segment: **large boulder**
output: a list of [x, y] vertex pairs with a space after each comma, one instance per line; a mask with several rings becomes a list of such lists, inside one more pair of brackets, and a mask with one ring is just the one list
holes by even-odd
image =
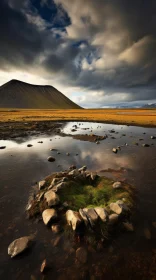
[[31, 244], [33, 238], [30, 236], [25, 236], [23, 237], [22, 237], [13, 241], [9, 246], [8, 249], [8, 255], [12, 256], [10, 257], [12, 258], [26, 250]]
[[97, 207], [93, 210], [95, 210], [97, 214], [103, 222], [106, 222], [108, 219], [108, 214], [106, 210], [104, 210], [106, 209], [101, 207]]
[[84, 208], [83, 210], [87, 217], [89, 221], [91, 226], [93, 227], [97, 221], [98, 220], [98, 216], [95, 210], [93, 209], [95, 208]]
[[57, 217], [57, 213], [55, 209], [47, 209], [43, 211], [42, 215], [43, 221], [45, 225], [48, 225], [49, 221], [50, 223], [51, 221], [56, 219]]
[[76, 230], [78, 226], [82, 223], [82, 221], [81, 217], [79, 213], [71, 210], [68, 210], [66, 213], [66, 217], [68, 225], [70, 225], [74, 231], [75, 230]]
[[44, 194], [44, 198], [45, 198], [47, 203], [49, 207], [58, 205], [59, 203], [59, 197], [58, 196], [54, 191], [50, 190], [48, 191]]

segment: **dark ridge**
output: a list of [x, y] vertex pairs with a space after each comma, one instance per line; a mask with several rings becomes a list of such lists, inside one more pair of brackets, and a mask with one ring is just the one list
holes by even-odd
[[51, 86], [47, 85], [36, 85], [30, 84], [20, 81], [13, 79], [6, 83], [0, 87], [0, 108], [14, 108], [37, 109], [80, 109], [81, 107], [76, 104], [60, 92], [55, 88]]

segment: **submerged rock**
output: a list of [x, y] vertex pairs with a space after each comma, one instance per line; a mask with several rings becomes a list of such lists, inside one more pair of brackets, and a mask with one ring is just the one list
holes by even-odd
[[95, 210], [97, 214], [103, 222], [106, 222], [108, 219], [108, 214], [105, 208], [100, 207], [96, 207]]
[[143, 147], [150, 147], [150, 145], [148, 144], [142, 144]]
[[84, 264], [87, 262], [87, 256], [88, 254], [86, 249], [82, 247], [81, 247], [77, 249], [76, 252], [76, 257], [78, 261]]
[[59, 203], [59, 197], [58, 196], [54, 191], [50, 190], [48, 191], [44, 194], [44, 198], [45, 198], [48, 205], [49, 206], [51, 207], [52, 206], [58, 205]]
[[133, 224], [128, 222], [123, 222], [123, 224], [124, 228], [128, 231], [133, 232], [134, 230]]
[[155, 136], [151, 136], [151, 139], [156, 139], [156, 137]]
[[79, 213], [71, 210], [68, 210], [66, 213], [66, 217], [68, 225], [72, 226], [72, 229], [75, 231], [80, 224], [82, 223], [82, 221], [81, 217]]
[[113, 184], [113, 188], [116, 189], [121, 188], [121, 182], [116, 182]]
[[29, 248], [33, 239], [32, 236], [25, 236], [23, 237], [22, 237], [13, 241], [9, 246], [8, 249], [8, 255], [12, 256], [10, 257], [12, 258], [16, 256], [24, 251], [28, 248]]
[[43, 211], [42, 215], [43, 221], [45, 225], [48, 225], [49, 221], [50, 223], [51, 221], [56, 219], [57, 217], [57, 213], [55, 209], [47, 209]]

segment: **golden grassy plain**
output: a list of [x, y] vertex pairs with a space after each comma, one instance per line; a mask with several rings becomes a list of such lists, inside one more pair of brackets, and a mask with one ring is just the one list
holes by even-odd
[[57, 110], [53, 109], [49, 110], [18, 109], [12, 110], [14, 109], [0, 109], [0, 122], [4, 122], [15, 121], [19, 122], [36, 121], [88, 121], [99, 122], [119, 124], [136, 125], [143, 126], [156, 127], [156, 109], [75, 109]]

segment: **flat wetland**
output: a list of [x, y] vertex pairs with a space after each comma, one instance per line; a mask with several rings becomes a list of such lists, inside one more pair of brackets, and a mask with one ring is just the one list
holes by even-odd
[[[0, 262], [0, 279], [60, 279], [90, 279], [94, 280], [109, 279], [155, 279], [156, 271], [156, 210], [155, 206], [156, 196], [156, 190], [155, 186], [156, 178], [156, 110], [69, 110], [65, 111], [55, 110], [4, 110], [0, 110], [0, 147], [6, 147], [0, 150], [0, 230], [1, 243]], [[49, 228], [44, 225], [40, 218], [34, 219], [28, 219], [25, 211], [28, 200], [36, 183], [53, 173], [67, 170], [73, 165], [79, 168], [85, 165], [88, 171], [92, 171], [113, 181], [119, 181], [123, 184], [129, 184], [135, 187], [135, 206], [132, 214], [133, 232], [121, 231], [113, 236], [111, 242], [103, 246], [101, 242], [95, 247], [82, 240], [75, 240], [74, 245], [67, 236], [65, 241], [56, 246], [56, 237]], [[31, 249], [13, 259], [8, 256], [7, 251], [8, 245], [17, 238], [35, 233], [35, 241]], [[74, 210], [74, 198], [76, 207], [80, 207], [82, 203], [94, 203], [88, 198], [93, 189], [88, 188], [86, 192], [87, 199], [82, 191], [80, 202], [70, 188], [71, 204]], [[84, 245], [89, 254], [86, 264], [79, 263], [75, 258], [75, 250]], [[45, 257], [50, 263], [50, 267], [45, 274], [41, 274], [40, 267]], [[46, 161], [49, 156], [55, 157], [55, 162]], [[113, 153], [111, 149], [120, 147], [117, 153]], [[100, 135], [99, 141], [95, 141], [94, 136], [97, 140]], [[102, 197], [98, 195], [98, 200]]]
[[61, 120], [68, 121], [94, 121], [108, 123], [125, 124], [145, 126], [156, 127], [156, 109], [93, 109], [61, 110], [35, 110], [31, 109], [27, 110], [15, 109], [14, 110], [10, 109], [0, 109], [0, 122], [17, 121], [63, 121]]

